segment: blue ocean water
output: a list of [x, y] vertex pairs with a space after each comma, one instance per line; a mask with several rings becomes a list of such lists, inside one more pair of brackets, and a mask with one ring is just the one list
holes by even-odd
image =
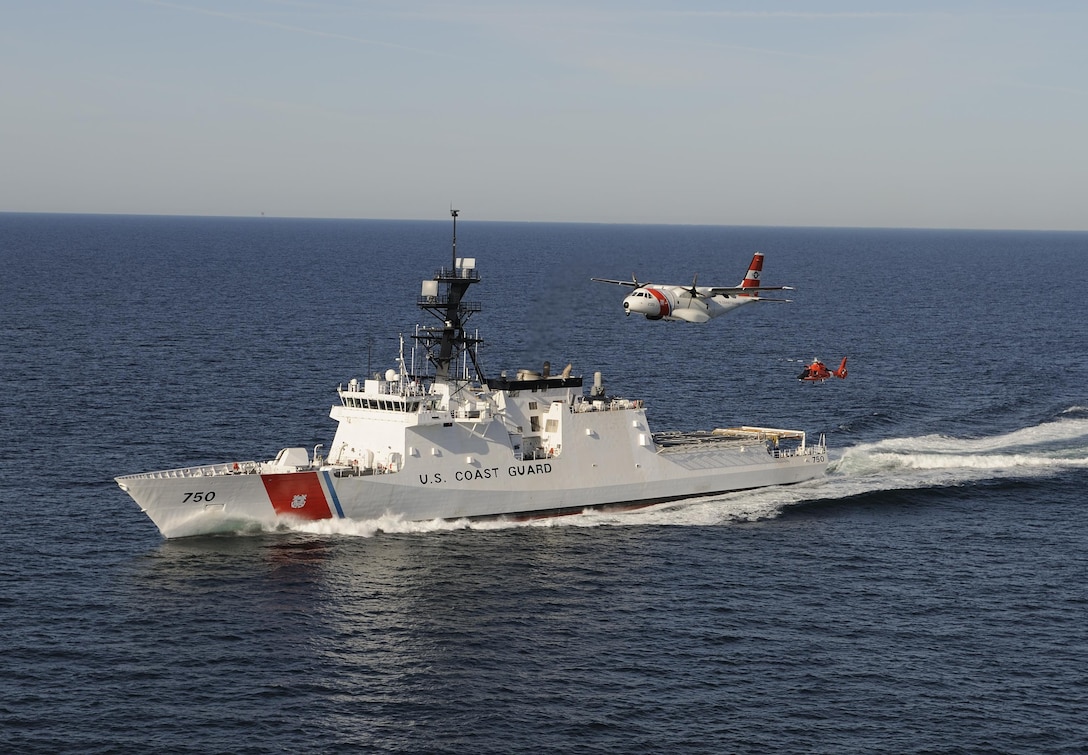
[[[657, 431], [759, 423], [826, 433], [835, 463], [826, 478], [812, 484], [695, 500], [626, 515], [595, 514], [527, 524], [325, 524], [290, 532], [166, 541], [111, 480], [118, 474], [239, 458], [270, 458], [283, 446], [329, 443], [336, 384], [393, 365], [400, 339], [418, 320], [418, 284], [449, 259], [448, 222], [0, 215], [0, 350], [2, 370], [0, 497], [0, 749], [6, 752], [685, 753], [1088, 752], [1088, 397], [1083, 375], [1088, 329], [1088, 233], [584, 225], [473, 222], [466, 212], [458, 225], [458, 254], [478, 259], [482, 362], [488, 372], [568, 363], [587, 376], [600, 369], [610, 392], [644, 399]], [[764, 283], [796, 285], [792, 304], [760, 304], [700, 326], [623, 317], [621, 288], [590, 282], [590, 276], [735, 285], [754, 251], [766, 252]], [[794, 378], [813, 356], [836, 363], [849, 355], [849, 379], [810, 386]]]

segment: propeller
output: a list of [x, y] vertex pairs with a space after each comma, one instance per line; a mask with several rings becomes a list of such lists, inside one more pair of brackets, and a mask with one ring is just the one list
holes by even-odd
[[[694, 274], [691, 287], [684, 290], [691, 296], [693, 303], [708, 297], [698, 291], [696, 286], [698, 274]], [[702, 302], [705, 309], [709, 311], [709, 306], [706, 302]]]

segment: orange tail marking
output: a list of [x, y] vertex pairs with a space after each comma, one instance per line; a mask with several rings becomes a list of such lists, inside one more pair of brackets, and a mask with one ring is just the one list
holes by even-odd
[[[762, 272], [764, 254], [757, 252], [753, 257], [748, 270], [740, 286], [742, 288], [755, 288], [759, 286]], [[758, 291], [751, 294], [741, 294], [741, 296], [758, 296]]]
[[844, 357], [838, 369], [834, 373], [835, 376], [841, 379], [845, 379], [848, 373], [846, 366], [847, 361], [847, 357]]

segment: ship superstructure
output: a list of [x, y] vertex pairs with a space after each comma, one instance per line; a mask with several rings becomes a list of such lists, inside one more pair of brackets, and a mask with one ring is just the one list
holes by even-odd
[[569, 365], [554, 375], [546, 362], [540, 371], [520, 370], [486, 379], [478, 362], [479, 335], [467, 329], [467, 320], [482, 307], [465, 296], [479, 276], [474, 259], [456, 256], [456, 214], [453, 210], [454, 238], [451, 261], [423, 283], [417, 305], [431, 317], [412, 334], [411, 360], [405, 357], [403, 342], [396, 369], [337, 386], [339, 401], [330, 412], [338, 426], [328, 450], [286, 447], [273, 460], [232, 462], [117, 477], [118, 484], [137, 502], [167, 538], [288, 525], [293, 521], [335, 518], [370, 520], [393, 515], [409, 520], [553, 516], [597, 508], [632, 509], [678, 499], [805, 481], [824, 474], [828, 459], [824, 440], [809, 445], [803, 431], [747, 426], [695, 432], [651, 433], [643, 401], [607, 395], [599, 371], [588, 389]]

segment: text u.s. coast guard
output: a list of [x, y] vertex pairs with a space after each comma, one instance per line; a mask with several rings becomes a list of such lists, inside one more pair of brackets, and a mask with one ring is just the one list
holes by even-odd
[[[458, 470], [453, 473], [452, 477], [454, 482], [469, 482], [483, 480], [492, 480], [500, 478], [500, 467]], [[548, 474], [552, 472], [552, 465], [546, 461], [529, 464], [510, 465], [505, 471], [509, 477], [519, 477], [540, 474]], [[420, 484], [436, 484], [449, 482], [449, 475], [442, 473], [419, 474]]]

